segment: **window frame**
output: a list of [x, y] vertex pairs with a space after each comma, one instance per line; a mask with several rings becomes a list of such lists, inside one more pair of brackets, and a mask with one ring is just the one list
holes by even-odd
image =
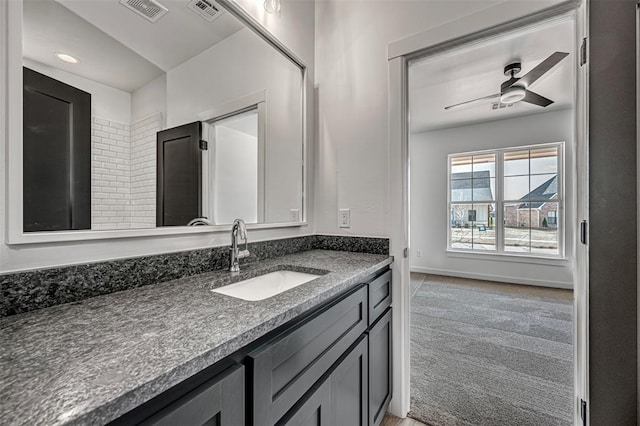
[[[565, 221], [565, 141], [554, 142], [463, 152], [450, 153], [447, 157], [447, 201], [446, 206], [447, 230], [446, 253], [453, 257], [497, 257], [507, 260], [527, 259], [534, 262], [543, 261], [566, 260], [565, 253], [565, 235], [567, 225]], [[556, 215], [558, 239], [558, 254], [551, 254], [530, 252], [515, 252], [505, 251], [505, 243], [504, 208], [505, 204], [521, 200], [504, 200], [504, 157], [506, 153], [551, 147], [558, 148], [557, 181], [558, 191], [555, 199], [548, 201], [557, 203]], [[451, 200], [452, 162], [453, 158], [483, 155], [494, 154], [496, 159], [495, 168], [495, 189], [494, 200], [488, 203], [495, 205], [495, 250], [452, 247], [452, 235], [451, 210], [453, 205], [466, 203], [473, 206], [473, 201], [456, 202]], [[529, 170], [529, 178], [532, 170]]]

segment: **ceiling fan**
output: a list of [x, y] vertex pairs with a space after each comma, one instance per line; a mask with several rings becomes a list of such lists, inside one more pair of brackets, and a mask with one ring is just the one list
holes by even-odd
[[510, 77], [507, 81], [503, 82], [500, 87], [500, 93], [498, 93], [472, 100], [444, 107], [447, 110], [475, 102], [489, 99], [500, 98], [500, 102], [506, 104], [511, 104], [522, 101], [543, 107], [550, 105], [553, 101], [528, 89], [533, 83], [550, 70], [569, 54], [565, 52], [555, 52], [522, 77], [515, 77], [521, 70], [521, 62], [515, 62], [508, 64], [504, 69], [504, 75]]

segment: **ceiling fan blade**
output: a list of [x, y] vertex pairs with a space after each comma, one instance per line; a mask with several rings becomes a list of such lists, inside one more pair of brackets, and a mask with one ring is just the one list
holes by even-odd
[[543, 107], [546, 107], [555, 102], [551, 100], [536, 93], [526, 89], [525, 97], [521, 100], [526, 102]]
[[484, 100], [495, 98], [499, 98], [500, 97], [500, 93], [496, 94], [495, 94], [479, 98], [448, 106], [447, 106], [443, 109], [447, 110], [458, 107], [462, 106], [479, 101]]
[[519, 85], [522, 84], [526, 87], [528, 87], [550, 70], [569, 54], [565, 52], [555, 52], [522, 77], [517, 81]]

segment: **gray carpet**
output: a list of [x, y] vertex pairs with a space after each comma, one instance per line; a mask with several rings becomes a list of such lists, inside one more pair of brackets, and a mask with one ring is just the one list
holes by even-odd
[[573, 296], [571, 291], [540, 288], [420, 274], [412, 274], [411, 329], [411, 409], [409, 416], [433, 426], [468, 425], [503, 425], [534, 426], [570, 425], [572, 421], [573, 383]]

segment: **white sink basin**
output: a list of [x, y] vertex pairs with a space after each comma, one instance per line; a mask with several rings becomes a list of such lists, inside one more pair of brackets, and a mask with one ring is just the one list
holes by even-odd
[[276, 295], [310, 281], [320, 276], [313, 274], [297, 272], [286, 270], [281, 270], [252, 278], [211, 290], [218, 293], [250, 301], [262, 300]]

